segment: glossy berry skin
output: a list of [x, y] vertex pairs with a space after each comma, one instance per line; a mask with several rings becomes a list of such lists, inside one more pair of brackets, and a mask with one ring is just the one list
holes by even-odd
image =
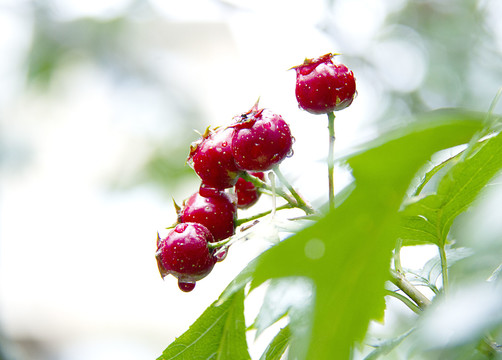
[[[260, 194], [253, 183], [244, 179], [245, 178], [239, 178], [234, 188], [234, 191], [237, 197], [237, 207], [240, 209], [246, 209], [252, 206], [259, 200]], [[251, 172], [250, 174], [263, 180], [265, 179], [265, 174], [262, 172]]]
[[201, 189], [212, 189], [221, 190], [233, 187], [237, 180], [240, 171], [236, 165], [232, 154], [231, 145], [233, 129], [229, 128], [220, 128], [214, 131], [208, 129], [198, 142], [192, 144], [188, 160], [202, 181]]
[[214, 242], [211, 232], [201, 224], [193, 223], [183, 223], [178, 225], [168, 233], [168, 235], [164, 238], [157, 237], [157, 250], [155, 254], [160, 274], [163, 278], [170, 274], [176, 277], [178, 281], [179, 288], [185, 292], [193, 290], [195, 282], [203, 278], [209, 274], [213, 268], [217, 260], [213, 255], [212, 251], [208, 248], [208, 242]]
[[356, 85], [353, 73], [345, 65], [341, 64], [337, 65], [332, 62], [333, 54], [327, 54], [315, 59], [306, 59], [303, 64], [295, 67], [296, 73], [296, 97], [300, 108], [301, 108], [312, 114], [326, 114], [335, 111], [341, 110], [349, 106], [352, 102], [356, 93]]
[[194, 222], [204, 225], [212, 234], [215, 241], [224, 240], [235, 233], [235, 224], [237, 209], [236, 204], [228, 194], [222, 191], [211, 194], [213, 195], [206, 197], [197, 192], [191, 195], [184, 203], [178, 214], [178, 222]]
[[259, 109], [256, 103], [251, 110], [246, 113], [234, 118], [235, 124], [231, 126], [235, 129], [232, 139], [232, 149], [234, 158], [237, 165], [240, 169], [248, 171], [266, 171], [271, 169], [282, 161], [287, 156], [292, 153], [293, 138], [288, 125], [281, 116], [267, 109]]

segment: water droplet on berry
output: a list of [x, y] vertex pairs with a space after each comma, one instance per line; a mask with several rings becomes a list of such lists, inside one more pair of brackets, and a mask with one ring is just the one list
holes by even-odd
[[195, 281], [178, 281], [178, 288], [184, 292], [189, 292], [193, 290], [196, 284]]
[[186, 224], [182, 223], [183, 224], [178, 224], [174, 229], [175, 232], [179, 233], [183, 233], [185, 230], [187, 226]]
[[223, 261], [226, 257], [228, 253], [228, 248], [226, 247], [221, 247], [221, 248], [217, 250], [214, 254], [214, 256], [218, 262], [219, 262]]

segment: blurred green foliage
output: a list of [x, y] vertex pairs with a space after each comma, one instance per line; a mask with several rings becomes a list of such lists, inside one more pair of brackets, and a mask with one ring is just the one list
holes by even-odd
[[26, 58], [26, 76], [29, 85], [41, 86], [42, 91], [46, 88], [58, 70], [67, 65], [85, 59], [94, 62], [99, 66], [107, 67], [111, 73], [123, 70], [121, 75], [136, 76], [140, 75], [140, 68], [136, 67], [126, 68], [125, 64], [132, 64], [134, 49], [127, 42], [127, 36], [129, 22], [126, 17], [113, 18], [108, 20], [89, 18], [84, 18], [66, 21], [56, 19], [57, 10], [52, 7], [48, 1], [32, 2], [33, 20], [32, 43]]
[[[398, 25], [411, 28], [419, 35], [427, 61], [427, 70], [423, 84], [409, 97], [405, 98], [413, 112], [429, 109], [439, 106], [458, 106], [478, 110], [486, 110], [492, 97], [500, 86], [502, 78], [502, 68], [500, 64], [500, 51], [494, 41], [494, 35], [487, 26], [485, 21], [486, 15], [481, 2], [472, 0], [446, 1], [409, 1], [403, 9], [389, 17], [387, 21], [388, 25], [395, 29], [395, 36], [400, 36]], [[406, 41], [406, 32], [401, 34]], [[426, 99], [434, 100], [431, 105]]]
[[[139, 5], [133, 2], [123, 16], [106, 19], [88, 17], [66, 20], [57, 17], [58, 9], [48, 1], [34, 1], [28, 5], [33, 13], [33, 24], [31, 45], [26, 55], [26, 83], [27, 87], [40, 93], [50, 93], [49, 89], [55, 77], [68, 69], [82, 67], [91, 64], [99, 69], [115, 84], [135, 82], [162, 95], [162, 115], [169, 121], [164, 121], [165, 126], [158, 129], [159, 133], [165, 133], [162, 142], [145, 134], [136, 134], [143, 143], [147, 143], [150, 154], [131, 177], [123, 178], [121, 174], [117, 174], [117, 179], [111, 181], [111, 186], [117, 189], [126, 189], [140, 185], [148, 184], [158, 189], [160, 193], [168, 197], [181, 185], [197, 177], [184, 162], [188, 154], [188, 144], [196, 139], [197, 135], [193, 130], [206, 126], [197, 99], [175, 79], [176, 69], [171, 77], [163, 77], [156, 73], [156, 67], [150, 67], [148, 59], [141, 54], [156, 51], [169, 53], [169, 49], [149, 49], [136, 34], [140, 27], [133, 17]], [[156, 19], [152, 9], [147, 10], [150, 16]], [[181, 120], [173, 122], [172, 113]]]

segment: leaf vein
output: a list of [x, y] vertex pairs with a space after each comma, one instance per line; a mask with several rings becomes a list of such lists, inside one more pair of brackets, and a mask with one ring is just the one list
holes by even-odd
[[174, 356], [167, 359], [165, 360], [170, 360], [174, 359], [183, 353], [188, 349], [194, 345], [207, 333], [211, 330], [230, 309], [231, 308], [229, 308], [222, 312], [220, 316], [216, 318], [216, 319], [205, 331], [201, 333], [202, 334], [189, 344], [185, 346], [185, 348]]
[[452, 203], [453, 200], [458, 197], [461, 192], [465, 190], [465, 189], [477, 176], [482, 170], [486, 168], [487, 164], [491, 162], [495, 156], [493, 153], [484, 163], [483, 165], [478, 167], [477, 169], [469, 179], [468, 181], [464, 183], [458, 191], [439, 209], [438, 214], [438, 236], [440, 236], [440, 241], [442, 241], [445, 229], [448, 225], [461, 211], [466, 205], [462, 206], [451, 214], [449, 217], [447, 217], [445, 222], [441, 223], [441, 219], [443, 215], [445, 208]]

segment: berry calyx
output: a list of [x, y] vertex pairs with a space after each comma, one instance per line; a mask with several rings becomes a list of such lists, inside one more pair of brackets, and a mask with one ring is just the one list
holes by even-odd
[[178, 285], [181, 290], [186, 292], [192, 290], [195, 286], [195, 282], [207, 276], [213, 268], [217, 260], [208, 246], [208, 242], [214, 242], [212, 234], [207, 228], [200, 224], [194, 223], [184, 223], [176, 225], [168, 234], [164, 239], [157, 236], [157, 250], [155, 255], [160, 273], [163, 278], [170, 274], [174, 276], [178, 279]]
[[235, 162], [240, 169], [248, 171], [264, 171], [269, 170], [280, 163], [285, 157], [289, 155], [292, 151], [293, 138], [288, 125], [281, 116], [267, 109], [258, 109], [258, 102], [247, 112], [234, 118], [235, 124], [231, 125], [234, 130], [232, 141], [232, 149]]
[[293, 67], [296, 71], [296, 88], [295, 92], [299, 107], [313, 114], [324, 114], [344, 109], [352, 103], [356, 93], [356, 85], [353, 73], [343, 64], [338, 65], [333, 63], [332, 59], [336, 54], [329, 53], [314, 59], [306, 59], [303, 64]]
[[204, 225], [212, 234], [216, 242], [227, 238], [235, 233], [235, 224], [237, 209], [236, 204], [228, 194], [223, 191], [213, 193], [209, 196], [204, 196], [199, 192], [192, 194], [184, 203], [182, 208], [178, 213], [178, 222], [192, 222]]
[[192, 144], [190, 148], [190, 153], [187, 162], [191, 165], [202, 181], [201, 188], [221, 190], [232, 187], [236, 182], [240, 171], [235, 163], [232, 153], [231, 145], [233, 129], [229, 128], [219, 128], [212, 130], [208, 128], [200, 140]]
[[[253, 183], [244, 179], [240, 177], [235, 185], [234, 189], [237, 199], [237, 207], [240, 209], [246, 209], [252, 206], [259, 200], [260, 194]], [[265, 178], [265, 174], [262, 172], [251, 172], [250, 175], [257, 177], [262, 180], [266, 179]]]

